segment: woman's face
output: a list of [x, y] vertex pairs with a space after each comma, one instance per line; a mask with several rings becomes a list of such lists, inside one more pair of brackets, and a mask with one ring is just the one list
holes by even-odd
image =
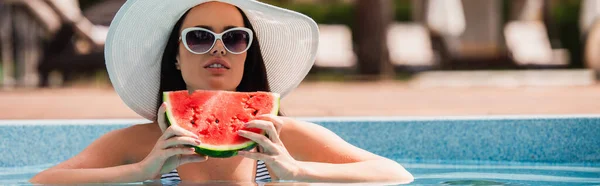
[[[182, 40], [180, 40], [177, 58], [180, 70], [188, 90], [195, 90], [199, 89], [208, 90], [225, 90], [234, 91], [241, 81], [244, 70], [244, 64], [247, 54], [246, 52], [239, 54], [233, 54], [228, 52], [225, 48], [221, 40], [217, 40], [214, 46], [208, 53], [202, 54], [196, 54], [192, 53], [185, 48]], [[200, 27], [208, 29], [218, 34], [232, 27], [244, 27], [243, 19], [241, 13], [233, 6], [225, 3], [215, 2], [207, 2], [199, 5], [191, 9], [182, 23], [182, 27], [179, 33], [184, 29], [192, 27]]]

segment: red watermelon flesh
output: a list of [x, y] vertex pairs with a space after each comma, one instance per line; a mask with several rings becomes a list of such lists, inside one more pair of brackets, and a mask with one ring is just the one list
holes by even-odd
[[257, 116], [264, 114], [277, 114], [279, 106], [279, 94], [268, 92], [243, 92], [199, 90], [195, 91], [191, 94], [186, 90], [181, 91], [176, 91], [164, 92], [163, 97], [166, 107], [166, 117], [169, 125], [177, 125], [198, 135], [202, 143], [201, 145], [195, 147], [197, 152], [214, 157], [229, 157], [237, 154], [237, 151], [251, 149], [257, 144], [249, 139], [237, 135], [237, 131], [241, 129], [257, 133], [264, 134], [262, 130], [254, 128], [244, 128], [244, 124], [252, 120]]

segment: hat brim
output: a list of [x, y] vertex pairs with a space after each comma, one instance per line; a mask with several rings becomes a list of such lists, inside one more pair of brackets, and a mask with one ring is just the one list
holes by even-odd
[[[138, 114], [149, 120], [155, 120], [157, 111], [156, 105], [159, 93], [160, 71], [162, 55], [173, 26], [188, 9], [211, 0], [179, 0], [175, 1], [159, 0], [128, 0], [119, 10], [112, 21], [108, 33], [105, 48], [105, 54], [106, 66], [112, 85], [125, 104]], [[317, 24], [311, 18], [299, 13], [252, 0], [219, 0], [238, 7], [245, 13], [253, 27], [259, 43], [267, 71], [267, 75], [271, 91], [278, 93], [283, 97], [300, 84], [314, 64], [317, 50], [319, 33]]]

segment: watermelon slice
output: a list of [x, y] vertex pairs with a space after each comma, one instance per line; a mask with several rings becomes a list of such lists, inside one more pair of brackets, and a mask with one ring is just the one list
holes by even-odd
[[198, 153], [213, 157], [225, 158], [237, 155], [238, 150], [248, 150], [254, 148], [257, 144], [253, 141], [238, 135], [237, 131], [241, 129], [265, 135], [265, 132], [260, 129], [252, 128], [244, 128], [244, 124], [252, 120], [257, 116], [264, 114], [278, 114], [280, 96], [276, 93], [266, 92], [243, 92], [200, 90], [195, 91], [190, 94], [186, 89], [182, 91], [168, 91], [163, 93], [163, 98], [165, 105], [165, 113], [168, 126], [173, 125], [179, 126], [198, 135], [203, 144], [194, 147]]

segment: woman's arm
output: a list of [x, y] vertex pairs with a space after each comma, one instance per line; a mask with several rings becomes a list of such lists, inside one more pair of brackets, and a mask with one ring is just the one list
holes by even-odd
[[198, 145], [201, 143], [195, 134], [180, 127], [174, 126], [168, 127], [162, 134], [156, 123], [147, 125], [134, 126], [108, 133], [88, 146], [83, 152], [72, 158], [35, 176], [29, 182], [36, 183], [121, 183], [137, 182], [159, 178], [161, 174], [167, 173], [181, 165], [188, 163], [205, 161], [208, 157], [194, 153], [194, 148], [184, 147], [187, 145]]
[[408, 183], [413, 181], [413, 176], [400, 165], [394, 161], [386, 159], [377, 159], [375, 160], [367, 160], [349, 163], [327, 163], [315, 162], [301, 161], [300, 164], [302, 168], [298, 175], [298, 179], [310, 182], [380, 182], [389, 183], [391, 182], [397, 184]]
[[133, 182], [138, 180], [140, 172], [139, 167], [135, 164], [129, 164], [125, 165], [127, 161], [126, 154], [128, 139], [125, 139], [136, 126], [112, 131], [102, 136], [91, 144], [79, 154], [59, 164], [39, 173], [29, 180], [31, 183], [58, 184], [83, 183], [92, 183]]
[[413, 181], [413, 176], [399, 164], [394, 161], [374, 154], [349, 144], [337, 135], [324, 127], [312, 123], [296, 120], [289, 118], [282, 118], [285, 124], [283, 125], [280, 137], [283, 143], [290, 154], [295, 160], [299, 161], [300, 169], [298, 175], [298, 179], [314, 182], [400, 182], [404, 183]]
[[139, 179], [141, 176], [141, 170], [137, 164], [130, 164], [126, 165], [123, 165], [105, 168], [86, 168], [74, 169], [58, 167], [53, 167], [53, 168], [42, 172], [33, 177], [30, 182], [34, 184], [65, 184], [88, 183], [127, 183], [143, 181]]
[[206, 161], [208, 157], [195, 153], [195, 148], [185, 147], [190, 145], [194, 146], [202, 144], [198, 136], [193, 133], [175, 125], [170, 126], [163, 131], [157, 127], [164, 124], [164, 115], [165, 109], [163, 104], [159, 109], [157, 122], [162, 124], [153, 123], [142, 125], [136, 125], [108, 133], [92, 143], [82, 152], [74, 157], [35, 176], [29, 181], [33, 183], [58, 183], [62, 184], [73, 183], [126, 183], [143, 181], [158, 178], [162, 174], [167, 173], [181, 165], [189, 163]]
[[249, 158], [264, 161], [272, 174], [271, 177], [276, 180], [291, 180], [311, 182], [355, 182], [394, 183], [394, 184], [410, 182], [414, 179], [412, 175], [396, 162], [369, 152], [351, 145], [335, 134], [325, 128], [315, 124], [272, 115], [261, 115], [255, 120], [248, 122], [246, 128], [259, 128], [266, 131], [267, 136], [241, 130], [237, 133], [241, 136], [257, 142], [261, 148], [261, 152], [253, 152], [239, 151], [239, 155]]

